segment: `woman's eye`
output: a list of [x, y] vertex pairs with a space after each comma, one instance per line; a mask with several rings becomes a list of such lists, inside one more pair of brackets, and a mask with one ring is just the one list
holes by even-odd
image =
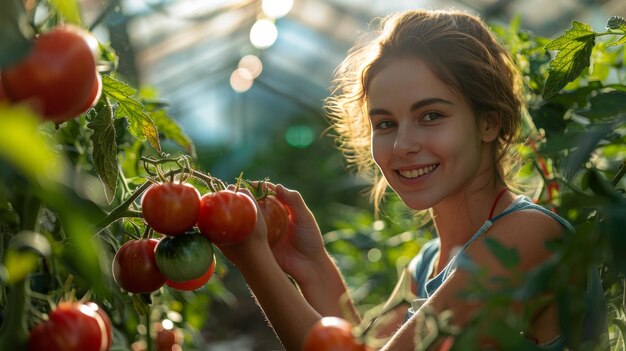
[[439, 119], [443, 116], [439, 113], [435, 112], [430, 112], [423, 115], [422, 120], [428, 122], [434, 121]]
[[393, 127], [393, 122], [386, 120], [384, 120], [377, 123], [376, 122], [375, 128], [378, 129], [387, 129]]

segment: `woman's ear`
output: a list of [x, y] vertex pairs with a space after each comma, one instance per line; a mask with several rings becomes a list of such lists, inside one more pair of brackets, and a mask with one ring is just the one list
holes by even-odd
[[501, 127], [500, 122], [496, 113], [495, 112], [491, 112], [483, 115], [480, 119], [479, 128], [480, 126], [481, 140], [484, 142], [492, 142], [497, 139], [500, 132]]

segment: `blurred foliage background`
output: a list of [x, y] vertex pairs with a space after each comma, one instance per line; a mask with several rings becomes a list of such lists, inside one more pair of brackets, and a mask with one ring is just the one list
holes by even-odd
[[[62, 124], [40, 123], [37, 115], [26, 107], [0, 103], [0, 255], [3, 261], [0, 291], [0, 316], [5, 322], [19, 282], [27, 277], [31, 307], [23, 311], [27, 327], [49, 309], [49, 302], [71, 295], [89, 295], [109, 312], [115, 326], [114, 350], [129, 350], [132, 343], [145, 338], [145, 323], [140, 316], [148, 310], [145, 301], [121, 292], [110, 276], [110, 261], [121, 244], [141, 231], [142, 221], [131, 216], [102, 229], [102, 220], [146, 180], [140, 156], [155, 156], [161, 151], [174, 155], [185, 153], [195, 157], [196, 168], [232, 183], [242, 170], [247, 179], [269, 179], [300, 191], [319, 221], [329, 250], [336, 258], [363, 312], [386, 301], [403, 267], [434, 234], [425, 217], [410, 212], [391, 194], [376, 217], [366, 194], [368, 183], [348, 171], [326, 130], [328, 126], [321, 110], [334, 67], [374, 16], [418, 5], [405, 1], [296, 1], [287, 16], [270, 18], [278, 30], [278, 39], [271, 46], [259, 48], [249, 44], [249, 30], [257, 19], [265, 17], [261, 1], [219, 1], [202, 3], [191, 1], [110, 1], [38, 1], [25, 3], [27, 22], [44, 30], [62, 20], [81, 24], [97, 35], [101, 44], [101, 71], [106, 77], [103, 90], [116, 114], [104, 120], [115, 132], [115, 139], [97, 143], [92, 137], [103, 132], [89, 123], [102, 117], [99, 109]], [[562, 259], [547, 265], [522, 288], [529, 296], [547, 290], [556, 292], [565, 311], [562, 316], [564, 332], [575, 343], [582, 285], [572, 286], [553, 277], [581, 274], [591, 267], [601, 269], [609, 309], [610, 337], [607, 345], [576, 345], [578, 349], [623, 349], [626, 316], [624, 308], [625, 238], [624, 161], [625, 153], [624, 19], [608, 17], [626, 12], [622, 1], [563, 1], [556, 5], [540, 4], [545, 11], [537, 11], [534, 1], [468, 1], [424, 2], [423, 7], [460, 7], [482, 15], [513, 54], [525, 77], [529, 109], [524, 132], [533, 139], [517, 150], [525, 158], [520, 171], [526, 182], [529, 196], [573, 221], [579, 234], [554, 246]], [[237, 272], [219, 255], [216, 276], [197, 292], [183, 293], [164, 288], [151, 296], [151, 321], [169, 321], [185, 332], [184, 350], [276, 350], [280, 347]], [[526, 347], [521, 337], [509, 333], [521, 322], [483, 324], [478, 319], [464, 333], [457, 349], [471, 349], [473, 331], [480, 330], [509, 338], [510, 349]], [[260, 59], [263, 69], [259, 77], [247, 79], [248, 91], [230, 81], [244, 56], [252, 54]], [[144, 114], [125, 113], [118, 107], [137, 103], [143, 104], [143, 110], [159, 131], [160, 151], [147, 135], [130, 129]], [[485, 315], [507, 305], [513, 295], [505, 289], [497, 299], [477, 291], [497, 302], [485, 309]], [[23, 230], [38, 231], [51, 244], [50, 253], [23, 234]], [[94, 151], [113, 146], [115, 163], [103, 164]], [[117, 176], [114, 183], [104, 185], [98, 176], [113, 169]], [[0, 22], [4, 39], [15, 21], [5, 15]], [[546, 49], [547, 43], [563, 34], [565, 44], [581, 43]], [[6, 63], [16, 51], [3, 49], [1, 62]], [[557, 52], [566, 55], [550, 66]], [[560, 68], [555, 63], [568, 61], [574, 64]], [[566, 77], [554, 84], [557, 73]], [[12, 2], [2, 0], [3, 9]]]

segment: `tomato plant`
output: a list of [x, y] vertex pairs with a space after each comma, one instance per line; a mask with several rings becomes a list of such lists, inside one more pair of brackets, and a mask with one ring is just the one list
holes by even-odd
[[258, 204], [266, 224], [267, 230], [268, 240], [271, 246], [272, 245], [279, 241], [287, 233], [289, 226], [289, 219], [288, 212], [284, 205], [273, 195], [268, 195], [258, 200]]
[[165, 283], [168, 286], [174, 289], [181, 291], [190, 291], [198, 289], [205, 285], [209, 281], [215, 272], [215, 268], [216, 260], [214, 255], [213, 260], [211, 264], [205, 273], [201, 276], [195, 279], [190, 280], [181, 282], [176, 282], [168, 279]]
[[206, 194], [201, 198], [200, 210], [197, 225], [201, 233], [207, 237], [213, 243], [226, 245], [239, 243], [247, 238], [251, 233], [255, 226], [257, 218], [257, 209], [252, 199], [243, 193], [225, 190], [215, 192]]
[[168, 235], [179, 235], [192, 228], [197, 221], [200, 207], [200, 193], [192, 186], [185, 183], [180, 184], [178, 183], [166, 182], [151, 186], [143, 195], [141, 202], [142, 210], [142, 214], [146, 222], [157, 232]]
[[177, 236], [166, 236], [160, 240], [155, 249], [155, 256], [157, 265], [161, 273], [168, 279], [175, 282], [183, 282], [199, 278], [206, 273], [213, 262], [213, 247], [209, 240], [204, 236], [196, 233], [190, 233]]
[[159, 270], [156, 261], [154, 252], [159, 240], [155, 239], [142, 239], [138, 240], [131, 240], [124, 243], [116, 253], [113, 260], [113, 276], [118, 285], [123, 289], [129, 292], [138, 294], [152, 292], [164, 285], [166, 278]]
[[79, 303], [62, 303], [50, 312], [48, 320], [36, 325], [31, 331], [29, 339], [29, 351], [102, 351], [107, 350], [110, 343], [110, 339], [107, 333], [105, 322], [99, 314], [91, 307], [87, 305]]
[[97, 40], [89, 33], [75, 26], [69, 25], [57, 26], [50, 31], [42, 34], [35, 38], [32, 50], [20, 61], [13, 65], [4, 68], [2, 73], [3, 77], [2, 82], [7, 97], [14, 102], [25, 101], [30, 103], [43, 114], [45, 118], [59, 123], [72, 118], [81, 112], [82, 108], [92, 102], [91, 96], [96, 78], [96, 56], [98, 48]]
[[359, 342], [352, 332], [352, 325], [344, 319], [337, 317], [323, 317], [311, 327], [304, 340], [303, 344], [302, 351], [317, 351], [321, 350], [330, 351], [366, 351], [367, 347], [363, 344]]

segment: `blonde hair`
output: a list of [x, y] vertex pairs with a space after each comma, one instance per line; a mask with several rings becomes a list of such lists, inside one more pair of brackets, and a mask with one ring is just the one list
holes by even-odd
[[338, 147], [342, 152], [348, 164], [372, 181], [371, 197], [377, 208], [387, 189], [387, 183], [371, 157], [370, 130], [366, 103], [369, 83], [376, 74], [394, 59], [401, 57], [418, 57], [426, 62], [437, 77], [466, 98], [478, 118], [495, 118], [501, 129], [495, 143], [493, 160], [497, 180], [505, 184], [512, 161], [509, 148], [519, 134], [523, 104], [521, 78], [509, 54], [497, 41], [483, 21], [478, 17], [459, 11], [440, 11], [412, 10], [389, 16], [380, 20], [378, 28], [360, 41], [349, 51], [346, 58], [335, 71], [334, 86], [331, 96], [325, 100], [325, 112], [329, 120]]

